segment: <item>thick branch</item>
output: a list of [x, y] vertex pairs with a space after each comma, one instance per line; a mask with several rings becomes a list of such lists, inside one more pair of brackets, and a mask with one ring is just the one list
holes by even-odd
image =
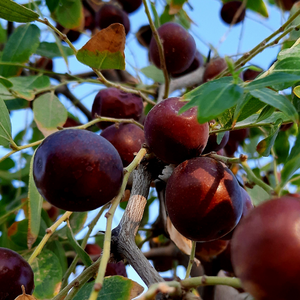
[[[170, 85], [169, 90], [169, 94], [170, 94], [176, 90], [189, 87], [196, 85], [200, 85], [203, 81], [202, 82], [203, 75], [205, 68], [201, 67], [191, 73], [175, 79], [172, 79]], [[158, 99], [157, 101], [158, 103], [162, 101], [164, 96], [165, 84], [163, 84], [159, 86]]]
[[158, 273], [152, 266], [135, 243], [135, 236], [143, 216], [145, 206], [147, 202], [147, 198], [152, 177], [151, 173], [147, 167], [147, 163], [140, 164], [139, 168], [133, 172], [133, 185], [129, 201], [123, 216], [118, 226], [112, 231], [112, 240], [114, 251], [127, 260], [138, 273], [147, 286], [150, 286], [151, 284], [164, 281]]

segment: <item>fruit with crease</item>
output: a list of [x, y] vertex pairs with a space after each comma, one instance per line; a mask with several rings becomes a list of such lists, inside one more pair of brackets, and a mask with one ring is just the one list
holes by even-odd
[[72, 129], [66, 129], [52, 134], [45, 139], [38, 148], [34, 156], [33, 169], [33, 175], [36, 186], [41, 195], [49, 202], [59, 208], [69, 211], [87, 211], [95, 209], [105, 204], [114, 198], [119, 193], [123, 178], [123, 165], [120, 157], [117, 151], [112, 144], [102, 137], [96, 134], [86, 130]]
[[283, 300], [298, 299], [300, 295], [300, 287], [299, 283], [300, 273], [300, 236], [299, 232], [300, 220], [300, 202], [298, 198], [283, 196], [282, 197], [266, 201], [250, 211], [248, 215], [244, 218], [234, 232], [232, 242], [231, 255], [234, 271], [237, 277], [241, 279], [243, 288], [257, 300]]
[[182, 235], [191, 240], [205, 242], [212, 241], [220, 238], [230, 232], [237, 224], [241, 218], [243, 207], [241, 196], [240, 186], [231, 171], [222, 163], [214, 159], [207, 157], [198, 157], [185, 161], [177, 166], [167, 182], [166, 191], [166, 207], [171, 221], [175, 227]]
[[[176, 23], [168, 22], [159, 27], [157, 30], [163, 46], [166, 65], [167, 71], [172, 74], [175, 73], [180, 73], [186, 70], [191, 64], [195, 56], [196, 50], [196, 44], [194, 38], [180, 25]], [[152, 37], [149, 48], [151, 61], [155, 64], [156, 67], [161, 68], [161, 65], [159, 53], [158, 46], [154, 37]]]
[[25, 290], [26, 294], [32, 294], [34, 287], [34, 275], [32, 270], [30, 266], [24, 258], [20, 255], [14, 251], [10, 249], [0, 247], [0, 299], [7, 300], [14, 300], [18, 295], [22, 294], [21, 286], [24, 285]]
[[[131, 119], [131, 118], [138, 121], [142, 115], [143, 111], [143, 103], [142, 98], [134, 94], [127, 93], [120, 90], [116, 88], [107, 88], [99, 91], [94, 100], [92, 108], [92, 116], [94, 119], [96, 114], [100, 116], [106, 117]], [[103, 129], [113, 124], [112, 122], [99, 122], [97, 124], [99, 128]]]
[[208, 123], [199, 124], [197, 120], [197, 108], [193, 107], [181, 114], [178, 114], [179, 110], [187, 103], [182, 101], [177, 97], [173, 97], [165, 100], [154, 106], [148, 114], [145, 120], [144, 129], [145, 133], [146, 143], [158, 158], [167, 163], [178, 164], [189, 158], [195, 157], [201, 154], [207, 143], [209, 132], [209, 128]]

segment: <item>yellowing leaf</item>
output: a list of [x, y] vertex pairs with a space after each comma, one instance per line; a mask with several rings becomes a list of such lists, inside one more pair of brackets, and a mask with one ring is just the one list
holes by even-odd
[[293, 92], [299, 99], [300, 97], [300, 85], [296, 86], [293, 90]]
[[186, 1], [187, 0], [172, 0], [170, 4], [170, 8], [169, 13], [171, 15], [176, 14], [182, 9], [183, 5]]
[[93, 68], [104, 70], [107, 69], [118, 69], [125, 70], [125, 57], [124, 53], [125, 45], [125, 30], [123, 24], [115, 23], [100, 31], [94, 36], [78, 51], [77, 55], [77, 59], [81, 62]]

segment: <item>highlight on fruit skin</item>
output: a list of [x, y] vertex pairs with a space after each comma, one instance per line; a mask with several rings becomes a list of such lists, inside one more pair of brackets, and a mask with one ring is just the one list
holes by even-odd
[[44, 198], [53, 205], [68, 211], [87, 211], [95, 209], [107, 203], [117, 195], [120, 189], [123, 178], [123, 166], [122, 161], [117, 151], [111, 143], [104, 138], [92, 132], [86, 130], [72, 129], [66, 129], [61, 131], [56, 132], [45, 139], [38, 148], [35, 154], [33, 164], [33, 176], [37, 189]]
[[177, 97], [173, 97], [164, 100], [152, 108], [146, 117], [144, 127], [146, 142], [150, 149], [158, 158], [167, 163], [172, 163], [177, 164], [182, 162], [187, 159], [198, 156], [201, 154], [207, 143], [209, 135], [209, 123], [199, 124], [197, 120], [197, 108], [195, 107], [191, 108], [182, 114], [178, 114], [179, 110], [187, 103], [182, 101]]
[[34, 289], [34, 274], [30, 266], [26, 260], [20, 255], [16, 252], [10, 249], [0, 247], [0, 299], [9, 300], [14, 300], [15, 298], [23, 293], [21, 286], [23, 285], [25, 290], [27, 294], [32, 294]]
[[300, 286], [299, 282], [300, 274], [300, 199], [288, 196], [282, 196], [282, 197], [266, 201], [250, 211], [248, 215], [244, 218], [237, 227], [233, 235], [231, 251], [231, 257], [234, 270], [237, 277], [241, 279], [243, 288], [257, 300], [288, 300], [300, 298]]
[[[196, 44], [194, 39], [189, 33], [189, 32], [180, 25], [176, 23], [171, 22], [167, 22], [159, 27], [157, 31], [163, 45], [165, 58], [166, 66], [167, 71], [172, 74], [184, 72], [191, 64], [195, 56], [196, 50]], [[159, 53], [158, 46], [154, 37], [152, 37], [150, 44], [149, 51], [151, 60], [157, 68], [161, 68], [161, 65]]]
[[230, 232], [237, 224], [241, 218], [243, 207], [241, 196], [240, 186], [231, 171], [222, 163], [214, 159], [207, 157], [198, 157], [185, 161], [177, 166], [167, 182], [166, 191], [166, 207], [171, 221], [175, 227], [181, 234], [187, 238], [195, 241], [206, 242], [218, 239]]

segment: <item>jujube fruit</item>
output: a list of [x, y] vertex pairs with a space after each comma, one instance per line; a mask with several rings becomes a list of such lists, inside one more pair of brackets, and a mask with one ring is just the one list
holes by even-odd
[[211, 80], [227, 68], [227, 64], [224, 58], [223, 58], [217, 57], [219, 58], [212, 59], [206, 66], [203, 76], [203, 82], [207, 82], [207, 81]]
[[167, 163], [172, 163], [177, 164], [187, 159], [200, 155], [205, 147], [207, 143], [209, 132], [209, 128], [208, 123], [199, 124], [197, 120], [197, 108], [195, 107], [191, 108], [182, 114], [178, 115], [179, 110], [186, 104], [177, 97], [175, 97], [164, 100], [152, 108], [146, 117], [144, 127], [146, 143], [158, 158]]
[[253, 296], [257, 300], [284, 300], [299, 299], [300, 295], [300, 287], [299, 283], [300, 273], [300, 236], [299, 232], [300, 216], [300, 203], [299, 199], [287, 196], [267, 201], [250, 211], [248, 215], [244, 218], [234, 232], [232, 242], [231, 255], [234, 271], [237, 277], [241, 279], [243, 288]]
[[264, 71], [262, 70], [258, 71], [256, 70], [246, 69], [243, 73], [243, 80], [246, 81], [251, 81], [253, 80]]
[[30, 266], [24, 258], [20, 255], [14, 251], [10, 249], [0, 247], [0, 299], [7, 300], [13, 300], [19, 295], [23, 293], [21, 287], [23, 284], [27, 295], [28, 294], [32, 294], [34, 287], [34, 275], [32, 270]]
[[116, 149], [104, 138], [94, 133], [85, 130], [73, 129], [66, 129], [55, 133], [47, 137], [38, 148], [34, 156], [33, 169], [33, 175], [36, 186], [41, 195], [49, 202], [59, 208], [70, 211], [87, 211], [95, 209], [105, 204], [111, 200], [118, 194], [123, 180], [123, 165], [120, 157]]
[[[123, 118], [128, 119], [132, 118], [138, 121], [142, 114], [143, 110], [143, 103], [142, 98], [137, 95], [124, 92], [116, 88], [107, 88], [99, 91], [94, 100], [92, 108], [92, 117], [94, 118], [96, 114], [100, 116], [116, 118]], [[97, 124], [99, 128], [103, 129], [113, 124], [112, 122], [99, 122]]]
[[144, 25], [143, 27], [142, 25], [136, 34], [137, 39], [140, 45], [144, 46], [144, 47], [148, 48], [150, 44], [152, 36], [152, 31], [150, 25]]
[[291, 10], [292, 6], [297, 2], [299, 1], [297, 0], [275, 0], [275, 1], [279, 7], [283, 9], [284, 10], [288, 11]]
[[199, 241], [212, 241], [220, 238], [230, 232], [236, 225], [239, 221], [242, 214], [243, 206], [239, 184], [232, 173], [223, 163], [208, 157], [198, 157], [185, 161], [177, 166], [167, 182], [166, 191], [166, 208], [172, 223], [179, 232], [184, 236], [192, 240]]
[[229, 133], [227, 130], [219, 143], [217, 141], [217, 136], [216, 134], [212, 134], [210, 135], [206, 146], [203, 152], [203, 154], [205, 154], [214, 151], [216, 152], [222, 149], [227, 144], [229, 137]]
[[100, 9], [97, 14], [96, 17], [96, 25], [101, 29], [107, 28], [109, 26], [114, 23], [119, 23], [123, 25], [124, 26], [126, 35], [127, 35], [130, 30], [130, 22], [128, 16], [123, 10], [112, 4], [104, 4]]
[[183, 76], [192, 72], [196, 70], [202, 66], [204, 65], [204, 61], [201, 53], [197, 50], [196, 51], [195, 56], [191, 64], [186, 70], [181, 73], [171, 75], [175, 78]]
[[141, 6], [142, 2], [142, 0], [117, 0], [122, 6], [125, 12], [126, 11], [127, 13], [131, 13], [135, 11]]
[[[230, 24], [232, 23], [235, 16], [240, 8], [242, 4], [242, 2], [238, 1], [229, 1], [231, 2], [224, 3], [221, 10], [220, 14], [222, 19], [225, 23]], [[244, 20], [245, 16], [245, 9], [244, 7], [240, 14], [237, 18], [233, 24], [234, 25], [239, 23]]]
[[215, 257], [221, 253], [227, 248], [229, 241], [221, 240], [213, 240], [215, 241], [205, 242], [198, 242], [196, 245], [196, 250], [195, 255], [200, 261], [204, 260], [205, 261], [210, 261]]
[[123, 123], [118, 125], [112, 125], [108, 127], [101, 132], [101, 136], [108, 140], [116, 149], [120, 155], [123, 163], [124, 167], [128, 166], [134, 158], [136, 153], [140, 150], [145, 141], [144, 131], [141, 128], [134, 124], [127, 124]]
[[[172, 22], [168, 22], [159, 27], [157, 31], [161, 40], [164, 50], [165, 61], [167, 70], [170, 73], [180, 73], [186, 70], [191, 64], [195, 56], [196, 48], [196, 44], [193, 37], [180, 25]], [[161, 65], [158, 47], [156, 40], [152, 37], [149, 48], [151, 61], [155, 64], [156, 67], [161, 68]]]

